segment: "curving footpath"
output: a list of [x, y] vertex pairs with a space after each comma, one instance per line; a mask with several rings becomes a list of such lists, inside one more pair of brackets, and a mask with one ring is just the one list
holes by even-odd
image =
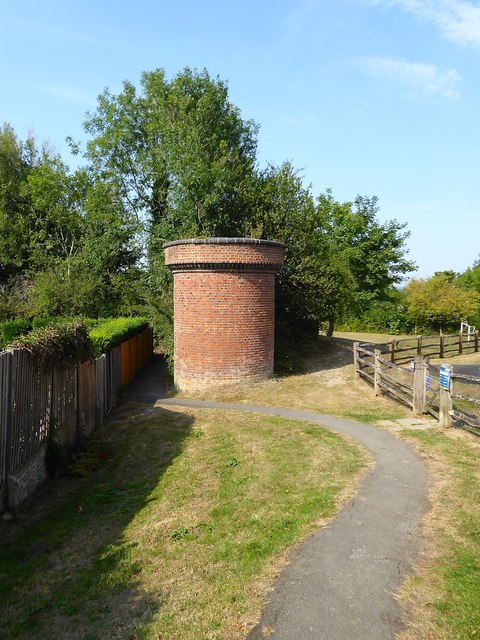
[[248, 636], [249, 640], [258, 640], [269, 637], [273, 640], [387, 640], [393, 638], [404, 627], [404, 612], [393, 595], [407, 576], [411, 575], [421, 547], [420, 522], [427, 509], [427, 476], [424, 464], [408, 445], [382, 429], [364, 424], [302, 410], [171, 398], [156, 400], [156, 406], [171, 405], [192, 408], [213, 408], [269, 414], [314, 423], [349, 436], [371, 451], [375, 459], [375, 466], [367, 475], [354, 498], [344, 507], [334, 521], [307, 539], [293, 554], [290, 565], [279, 575], [260, 622]]

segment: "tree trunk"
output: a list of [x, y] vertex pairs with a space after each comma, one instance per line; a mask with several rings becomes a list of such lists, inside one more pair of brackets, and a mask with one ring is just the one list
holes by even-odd
[[334, 328], [334, 319], [330, 318], [329, 317], [328, 322], [327, 337], [331, 337], [333, 336]]

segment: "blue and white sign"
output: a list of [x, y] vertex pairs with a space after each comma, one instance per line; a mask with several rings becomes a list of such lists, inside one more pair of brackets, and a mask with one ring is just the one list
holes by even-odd
[[441, 365], [440, 370], [440, 379], [439, 381], [440, 387], [448, 390], [450, 389], [450, 385], [452, 369], [447, 365]]

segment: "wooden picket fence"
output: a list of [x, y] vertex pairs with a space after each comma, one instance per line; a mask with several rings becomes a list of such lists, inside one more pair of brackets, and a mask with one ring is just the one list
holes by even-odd
[[115, 406], [122, 391], [152, 356], [153, 350], [153, 330], [149, 328], [94, 360], [48, 371], [25, 349], [0, 352], [0, 510], [15, 506], [28, 496], [45, 477], [45, 454], [49, 438], [53, 438], [65, 453], [76, 447], [103, 423], [104, 417]]

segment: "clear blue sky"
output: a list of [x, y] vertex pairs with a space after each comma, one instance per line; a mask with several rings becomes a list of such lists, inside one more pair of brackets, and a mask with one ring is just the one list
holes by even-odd
[[231, 99], [246, 117], [260, 123], [259, 158], [262, 165], [291, 160], [318, 194], [330, 186], [337, 200], [353, 200], [357, 194], [379, 196], [382, 220], [395, 219], [408, 223], [410, 256], [418, 265], [418, 276], [426, 277], [441, 269], [466, 270], [480, 255], [480, 2], [461, 0], [227, 0], [128, 1], [122, 0], [0, 0], [0, 122], [10, 122], [22, 139], [32, 130], [39, 140], [48, 140], [71, 165], [64, 138], [84, 139], [82, 124], [86, 110], [95, 110], [96, 97], [107, 85], [113, 93], [120, 91], [125, 78], [137, 85], [142, 71], [164, 68], [170, 78], [186, 66], [202, 69], [229, 81]]

